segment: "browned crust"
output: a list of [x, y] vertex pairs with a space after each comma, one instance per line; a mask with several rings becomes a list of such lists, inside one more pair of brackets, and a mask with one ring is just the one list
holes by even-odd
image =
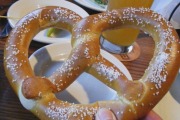
[[[36, 102], [31, 110], [33, 113], [41, 119], [69, 119], [73, 120], [80, 119], [93, 119], [98, 109], [104, 107], [112, 110], [118, 119], [124, 120], [139, 119], [148, 113], [166, 93], [174, 80], [180, 66], [180, 41], [172, 25], [159, 15], [148, 9], [142, 8], [137, 9], [133, 8], [127, 8], [119, 10], [115, 10], [95, 15], [90, 16], [81, 20], [81, 17], [71, 11], [64, 8], [54, 7], [51, 6], [43, 8], [31, 13], [22, 19], [13, 30], [10, 35], [6, 44], [4, 59], [4, 65], [7, 76], [11, 85], [19, 96], [19, 91], [22, 87], [22, 92], [26, 98], [31, 98]], [[137, 81], [130, 81], [111, 63], [102, 57], [100, 54], [99, 38], [102, 32], [106, 30], [121, 28], [122, 27], [133, 27], [141, 29], [149, 33], [153, 38], [155, 42], [155, 49], [154, 56], [152, 59], [148, 68], [141, 79]], [[59, 69], [48, 79], [35, 77], [30, 66], [27, 55], [29, 44], [34, 35], [43, 29], [51, 26], [62, 27], [72, 32], [72, 46], [73, 48], [69, 57]], [[55, 96], [52, 92], [61, 91], [65, 89], [68, 86], [84, 71], [88, 72], [118, 92], [117, 100], [109, 101], [99, 101], [95, 103], [86, 105], [79, 104], [79, 105], [74, 104], [59, 100]], [[43, 88], [39, 88], [37, 84], [42, 84]]]

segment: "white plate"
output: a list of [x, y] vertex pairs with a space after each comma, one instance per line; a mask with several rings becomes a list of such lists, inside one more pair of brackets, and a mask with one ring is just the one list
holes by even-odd
[[[78, 6], [70, 2], [62, 0], [20, 0], [16, 2], [8, 9], [7, 16], [10, 17], [21, 18], [28, 13], [38, 8], [50, 5], [55, 6], [59, 6], [67, 8], [74, 11], [75, 12], [79, 14], [83, 18], [88, 16], [89, 15], [85, 10]], [[60, 37], [55, 38], [57, 37], [50, 38], [52, 37], [47, 37], [46, 34], [47, 30], [43, 30], [34, 37], [33, 40], [40, 42], [46, 43], [69, 42], [70, 42], [71, 34], [69, 32], [63, 31], [60, 36]], [[14, 27], [18, 20], [12, 19], [8, 19], [9, 23], [10, 23], [11, 27]]]
[[180, 86], [180, 73], [179, 73], [175, 81], [170, 89], [170, 90], [157, 105], [154, 109], [155, 112], [159, 114], [162, 118], [164, 120], [179, 120], [180, 118], [180, 91], [179, 84]]
[[[108, 87], [92, 76], [86, 73], [84, 73], [63, 92], [60, 93], [62, 94], [57, 94], [57, 97], [62, 100], [65, 100], [70, 102], [79, 103], [83, 103], [85, 104], [90, 103], [101, 100], [107, 100], [114, 99], [116, 95], [116, 92]], [[55, 71], [69, 55], [71, 49], [71, 45], [68, 43], [54, 43], [56, 44], [51, 44], [42, 48], [38, 50], [32, 55], [31, 55], [29, 59], [32, 67], [36, 74], [37, 75], [41, 76], [45, 76], [47, 77], [51, 75], [53, 71]], [[118, 60], [113, 56], [105, 51], [101, 50], [101, 54], [109, 60], [114, 63], [118, 64], [118, 68], [130, 79], [132, 79], [131, 76], [125, 66]], [[78, 95], [77, 93], [78, 90]]]
[[[87, 73], [83, 73], [81, 76], [62, 93], [56, 95], [59, 99], [71, 102], [78, 103], [85, 103], [83, 104], [91, 103], [95, 101], [104, 100], [108, 100], [112, 99], [116, 96], [116, 92], [106, 86]], [[32, 67], [36, 75], [42, 76], [46, 76], [46, 77], [50, 76], [55, 69], [57, 69], [68, 56], [70, 52], [72, 46], [68, 43], [54, 43], [56, 44], [51, 44], [41, 48], [31, 55], [29, 59]], [[172, 86], [170, 90], [154, 109], [154, 111], [160, 115], [163, 119], [164, 120], [179, 120], [180, 116], [179, 112], [180, 110], [180, 91], [179, 87], [180, 81], [180, 73], [175, 82]], [[116, 65], [128, 78], [128, 79], [132, 80], [132, 78], [130, 74], [124, 65], [118, 60], [115, 57], [108, 53], [103, 50], [101, 50], [101, 54], [106, 58]], [[78, 94], [75, 92], [78, 91]], [[91, 81], [88, 80], [90, 79]], [[92, 94], [95, 93], [97, 94]]]
[[105, 9], [107, 8], [103, 8], [101, 7], [89, 0], [73, 0], [80, 4], [86, 7], [94, 10], [102, 12], [107, 10]]

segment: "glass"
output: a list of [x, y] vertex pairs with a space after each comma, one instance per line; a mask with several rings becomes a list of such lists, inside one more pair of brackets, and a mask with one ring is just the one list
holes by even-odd
[[[133, 48], [132, 44], [134, 44], [134, 42], [136, 39], [139, 33], [139, 30], [131, 28], [125, 28], [121, 29], [108, 31], [103, 32], [102, 35], [101, 40], [101, 44], [102, 48], [103, 48], [112, 53], [118, 54], [131, 52]], [[153, 2], [153, 0], [109, 0], [107, 10], [118, 9], [124, 7], [145, 7], [150, 8]]]

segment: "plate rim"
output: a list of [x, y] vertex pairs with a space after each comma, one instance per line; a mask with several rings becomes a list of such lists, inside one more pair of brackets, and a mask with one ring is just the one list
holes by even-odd
[[[42, 35], [45, 34], [46, 30], [43, 30], [39, 32], [33, 39], [35, 41], [48, 44], [55, 43], [70, 42], [71, 35], [65, 36], [67, 37], [57, 38], [49, 38]], [[85, 17], [89, 16], [89, 15], [86, 10], [85, 10], [79, 6], [71, 2], [63, 0], [58, 0], [60, 1], [54, 0], [49, 1], [47, 0], [42, 0], [45, 2], [52, 2], [53, 5], [56, 1], [57, 6], [59, 6], [66, 7], [61, 4], [65, 3], [63, 4], [68, 4], [68, 6], [70, 9], [74, 9], [72, 10], [78, 13], [78, 14], [84, 18]], [[7, 16], [10, 17], [8, 16], [13, 16], [14, 9], [26, 1], [27, 2], [33, 2], [33, 1], [35, 2], [36, 0], [30, 0], [32, 1], [26, 0], [20, 0], [16, 1], [14, 4], [13, 3], [10, 7], [7, 12]], [[18, 22], [14, 22], [12, 19], [8, 19], [8, 21], [11, 27], [14, 28], [15, 24], [13, 24]], [[70, 8], [69, 6], [73, 6], [77, 9]], [[38, 3], [42, 3], [40, 5], [43, 3], [41, 2]], [[42, 7], [44, 6], [43, 4]], [[80, 12], [77, 11], [82, 11]]]
[[[91, 4], [86, 1], [84, 2], [86, 3], [82, 2], [85, 0], [82, 1], [83, 0], [73, 0], [76, 2], [81, 5], [90, 9], [95, 10], [101, 12], [103, 12], [107, 10], [100, 7], [98, 7], [98, 5], [94, 7], [93, 8], [93, 3]], [[95, 4], [95, 3], [94, 2], [94, 4]]]
[[[34, 65], [37, 63], [31, 63], [31, 60], [35, 59], [33, 60], [36, 61], [36, 59], [35, 55], [42, 51], [44, 49], [46, 49], [50, 56], [52, 54], [50, 50], [51, 48], [56, 49], [56, 50], [58, 54], [64, 54], [62, 53], [61, 53], [60, 48], [62, 51], [62, 48], [65, 49], [62, 47], [59, 46], [71, 46], [71, 44], [67, 42], [63, 42], [65, 43], [56, 43], [50, 44], [40, 48], [30, 55], [29, 59], [30, 63], [30, 65]], [[107, 56], [107, 55], [111, 57], [111, 61], [113, 59], [115, 59], [115, 61], [121, 63], [119, 64], [120, 66], [118, 67], [125, 76], [130, 80], [132, 80], [132, 77], [129, 71], [128, 70], [121, 61], [120, 61], [114, 56], [104, 50], [101, 49], [101, 53]], [[69, 50], [68, 48], [66, 52], [70, 52], [70, 48]]]

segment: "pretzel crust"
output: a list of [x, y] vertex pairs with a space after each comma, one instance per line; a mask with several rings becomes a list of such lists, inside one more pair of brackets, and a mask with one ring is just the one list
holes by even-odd
[[[109, 11], [95, 15], [92, 15], [83, 19], [75, 13], [64, 8], [48, 6], [49, 7], [41, 8], [31, 13], [18, 22], [18, 23], [11, 33], [7, 41], [4, 53], [4, 67], [9, 81], [11, 85], [20, 99], [21, 102], [24, 107], [32, 112], [41, 119], [57, 119], [62, 120], [66, 119], [73, 120], [82, 119], [89, 120], [93, 119], [98, 109], [103, 108], [107, 108], [113, 111], [116, 116], [119, 120], [125, 120], [138, 119], [144, 116], [156, 105], [169, 89], [176, 76], [177, 73], [180, 66], [180, 41], [176, 32], [170, 23], [168, 22], [158, 14], [146, 8], [126, 8], [118, 10]], [[155, 42], [155, 48], [154, 55], [149, 66], [140, 80], [129, 81], [119, 69], [100, 55], [100, 50], [99, 39], [102, 32], [106, 30], [121, 28], [124, 27], [133, 27], [145, 31], [151, 35]], [[50, 27], [55, 27], [53, 26], [66, 29], [72, 32], [72, 51], [68, 58], [61, 67], [52, 75], [48, 78], [39, 77], [35, 76], [30, 66], [28, 59], [28, 48], [32, 38], [41, 30]], [[83, 104], [75, 104], [62, 101], [57, 99], [54, 93], [62, 91], [68, 86], [84, 71], [88, 72], [113, 89], [117, 92], [117, 96], [116, 100], [106, 101], [98, 101], [94, 103], [85, 105]], [[40, 84], [45, 87], [39, 88], [38, 86]], [[26, 103], [28, 102], [29, 106]]]

